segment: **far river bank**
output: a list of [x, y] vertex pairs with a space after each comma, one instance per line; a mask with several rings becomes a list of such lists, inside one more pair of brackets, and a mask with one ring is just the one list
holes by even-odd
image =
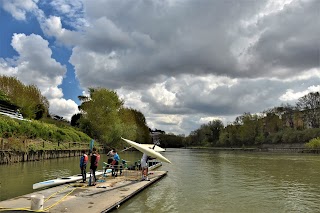
[[[23, 152], [7, 150], [0, 150], [0, 164], [8, 164], [22, 162], [38, 161], [50, 159], [65, 158], [80, 156], [81, 152], [80, 148], [75, 150], [41, 150], [37, 151]], [[257, 147], [185, 147], [185, 149], [206, 149], [210, 150], [233, 151], [258, 152], [265, 152], [288, 153], [301, 153], [320, 154], [320, 149], [310, 149], [305, 147], [303, 143], [297, 143], [295, 144], [263, 144]]]

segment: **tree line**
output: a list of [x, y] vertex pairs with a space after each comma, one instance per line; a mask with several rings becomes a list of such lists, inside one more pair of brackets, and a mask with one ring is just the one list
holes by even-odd
[[[223, 125], [222, 121], [218, 120], [211, 121], [207, 124], [203, 124], [197, 129], [191, 132], [189, 136], [184, 139], [183, 146], [214, 146], [231, 147], [258, 146], [263, 144], [292, 143], [306, 143], [313, 139], [319, 139], [319, 147], [315, 147], [316, 145], [310, 148], [320, 148], [320, 96], [319, 92], [312, 92], [300, 98], [299, 99], [295, 106], [286, 104], [266, 110], [258, 114], [252, 114], [247, 112], [242, 115], [237, 117], [234, 122], [225, 126]], [[182, 137], [176, 141], [177, 144], [181, 143]]]

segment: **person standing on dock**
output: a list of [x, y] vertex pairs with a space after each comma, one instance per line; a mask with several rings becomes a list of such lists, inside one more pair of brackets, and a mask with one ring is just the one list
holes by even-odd
[[[148, 174], [148, 160], [154, 159], [156, 159], [149, 156], [145, 153], [143, 153], [143, 155], [141, 159], [141, 163], [142, 175], [142, 180], [144, 180], [149, 181]], [[153, 148], [150, 149], [154, 149], [156, 145], [154, 145]]]
[[93, 176], [93, 181], [89, 180], [92, 182], [88, 185], [96, 185], [97, 178], [96, 177], [95, 173], [98, 166], [99, 160], [100, 160], [100, 156], [97, 152], [95, 147], [94, 149], [93, 147], [92, 152], [90, 163], [90, 167], [91, 173]]
[[82, 177], [82, 183], [85, 183], [86, 181], [86, 168], [88, 160], [88, 156], [85, 152], [85, 150], [83, 150], [81, 151], [82, 155], [80, 158], [80, 166]]
[[108, 158], [107, 163], [108, 167], [111, 168], [112, 163], [114, 159], [113, 160], [114, 152], [114, 148], [112, 148], [107, 154]]
[[142, 175], [142, 179], [140, 180], [144, 180], [149, 181], [148, 174], [148, 161], [152, 159], [156, 159], [149, 156], [145, 153], [143, 153], [143, 155], [141, 159], [141, 163]]
[[115, 149], [113, 151], [113, 155], [112, 168], [113, 166], [112, 171], [112, 176], [118, 177], [117, 176], [118, 171], [119, 167], [118, 169], [119, 165], [120, 157]]

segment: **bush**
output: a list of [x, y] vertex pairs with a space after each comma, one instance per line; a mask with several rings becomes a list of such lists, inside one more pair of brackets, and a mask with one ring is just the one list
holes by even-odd
[[316, 149], [320, 148], [320, 137], [316, 137], [318, 138], [311, 139], [308, 143], [305, 144], [306, 147], [312, 149]]

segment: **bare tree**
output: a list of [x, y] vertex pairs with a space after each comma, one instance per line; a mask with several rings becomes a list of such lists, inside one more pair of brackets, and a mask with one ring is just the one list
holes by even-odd
[[320, 124], [320, 93], [318, 92], [312, 92], [298, 99], [297, 108], [304, 113], [304, 117], [305, 121], [309, 124], [311, 128], [319, 128]]

